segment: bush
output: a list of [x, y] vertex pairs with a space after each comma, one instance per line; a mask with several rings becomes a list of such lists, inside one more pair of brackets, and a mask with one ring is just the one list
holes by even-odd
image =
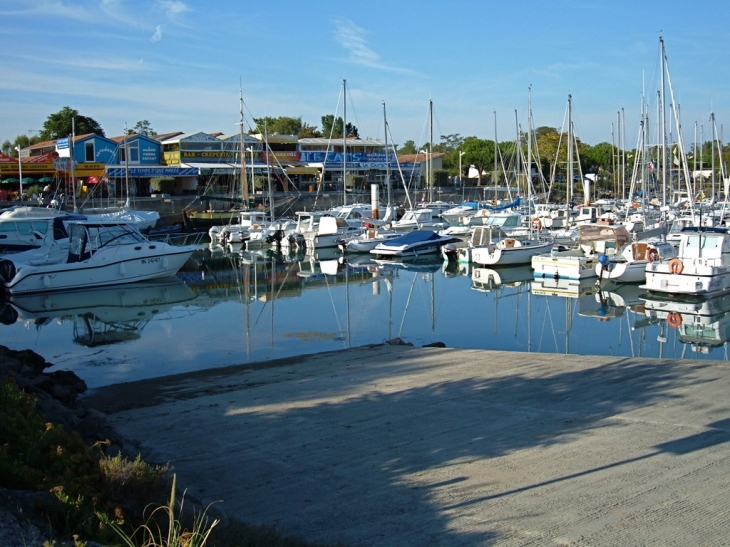
[[150, 179], [150, 185], [152, 189], [155, 193], [171, 194], [175, 187], [175, 177], [155, 177]]

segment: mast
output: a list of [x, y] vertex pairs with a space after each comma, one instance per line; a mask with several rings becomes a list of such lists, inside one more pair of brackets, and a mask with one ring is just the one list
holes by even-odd
[[[527, 183], [528, 205], [528, 218], [532, 216], [531, 208], [532, 192], [531, 167], [531, 140], [532, 136], [531, 129], [532, 122], [531, 99], [531, 84], [528, 88], [528, 117], [527, 148]], [[532, 230], [532, 224], [530, 221], [530, 230]]]
[[573, 196], [573, 143], [572, 120], [572, 97], [569, 93], [568, 98], [568, 172], [568, 179], [566, 192], [567, 198], [566, 204], [569, 211]]
[[389, 160], [388, 137], [388, 130], [385, 101], [382, 102], [383, 108], [384, 127], [385, 139], [385, 153], [386, 175], [386, 180], [385, 178], [387, 193], [387, 200], [386, 215], [390, 215], [390, 210], [392, 206], [392, 188], [390, 175]]
[[429, 202], [433, 202], [433, 187], [434, 183], [433, 170], [433, 103], [431, 99], [429, 102], [429, 127], [430, 131], [429, 148], [428, 162], [429, 170], [428, 168], [429, 174], [427, 183], [428, 185], [428, 196]]
[[[78, 209], [76, 201], [76, 188], [74, 167], [75, 157], [74, 149], [75, 141], [75, 118], [72, 118], [72, 123], [71, 146], [70, 148], [71, 152], [71, 160], [70, 164], [71, 170], [71, 181], [73, 201], [73, 212], [78, 214]], [[125, 135], [126, 133], [126, 123], [125, 125]], [[20, 161], [20, 152], [19, 155], [19, 163]], [[22, 200], [22, 193], [21, 198]]]
[[347, 194], [346, 171], [346, 140], [347, 136], [346, 125], [346, 81], [347, 80], [343, 79], [343, 205], [347, 205]]
[[[515, 158], [517, 195], [520, 196], [520, 180], [522, 159], [522, 152], [520, 138], [520, 129], [518, 121], [518, 114], [516, 108], [515, 110], [516, 137], [515, 148]], [[511, 194], [509, 197], [510, 201], [512, 200]]]
[[125, 177], [126, 199], [126, 204], [127, 208], [130, 204], [129, 195], [130, 197], [129, 186], [129, 157], [128, 140], [128, 136], [127, 124], [125, 123], [124, 135], [125, 157]]
[[498, 168], [498, 154], [499, 150], [498, 146], [497, 129], [497, 119], [496, 110], [493, 111], [494, 117], [494, 144], [495, 148], [494, 153], [494, 173], [493, 177], [494, 181], [494, 193], [495, 199], [497, 194], [497, 184], [498, 176], [497, 178]]
[[[270, 211], [270, 220], [272, 224], [275, 219], [274, 205], [274, 201], [271, 177], [270, 152], [271, 152], [268, 146], [268, 136], [267, 121], [265, 116], [264, 132], [266, 152], [267, 162], [267, 176], [269, 197]], [[273, 307], [273, 301], [272, 303], [272, 309]]]
[[240, 162], [241, 174], [240, 178], [242, 195], [246, 208], [248, 208], [249, 202], [248, 184], [246, 174], [245, 151], [244, 128], [243, 102], [242, 93], [242, 87], [240, 87], [240, 132]]
[[661, 104], [661, 141], [662, 175], [663, 185], [662, 183], [663, 193], [662, 205], [666, 207], [667, 201], [667, 192], [666, 183], [668, 179], [667, 170], [667, 156], [666, 152], [667, 136], [666, 128], [665, 93], [665, 61], [663, 47], [663, 40], [660, 36], [660, 41], [662, 45], [661, 58]]

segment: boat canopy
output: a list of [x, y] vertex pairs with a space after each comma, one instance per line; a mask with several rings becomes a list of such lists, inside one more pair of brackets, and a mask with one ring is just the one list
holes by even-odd
[[407, 245], [425, 241], [441, 239], [441, 236], [436, 232], [429, 230], [414, 230], [403, 235], [384, 242], [384, 244], [396, 246]]
[[590, 244], [599, 241], [615, 241], [617, 248], [626, 245], [630, 242], [630, 237], [628, 232], [624, 226], [618, 226], [591, 224], [584, 224], [579, 226], [579, 244]]

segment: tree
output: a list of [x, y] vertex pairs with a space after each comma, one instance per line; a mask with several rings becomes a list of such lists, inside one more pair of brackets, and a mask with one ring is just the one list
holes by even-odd
[[467, 137], [463, 140], [462, 149], [465, 153], [462, 159], [463, 164], [469, 166], [474, 166], [478, 173], [478, 179], [477, 186], [481, 186], [481, 181], [482, 173], [491, 171], [494, 163], [494, 156], [495, 152], [494, 141], [481, 139], [473, 136]]
[[402, 146], [397, 149], [397, 155], [407, 155], [416, 154], [417, 152], [414, 140], [408, 140]]
[[322, 137], [322, 132], [318, 131], [317, 126], [312, 126], [303, 121], [301, 129], [298, 135], [298, 138], [311, 138]]
[[151, 126], [150, 122], [147, 120], [142, 120], [137, 122], [135, 126], [130, 130], [127, 131], [127, 135], [136, 134], [147, 136], [153, 136], [157, 134]]
[[[322, 116], [322, 133], [324, 137], [331, 138], [343, 138], [343, 121], [342, 117], [338, 117], [335, 121], [334, 115], [329, 114]], [[347, 137], [359, 137], [359, 132], [356, 126], [355, 126], [350, 123], [346, 124]]]
[[299, 135], [303, 126], [301, 117], [297, 118], [281, 116], [276, 118], [272, 117], [257, 118], [253, 118], [254, 122], [258, 125], [250, 131], [254, 134], [272, 134], [277, 133], [283, 135]]
[[16, 149], [18, 145], [21, 149], [42, 141], [39, 136], [28, 137], [26, 134], [17, 135], [12, 143], [7, 140], [2, 144], [2, 151], [7, 155], [18, 158], [18, 153]]
[[46, 141], [60, 138], [64, 138], [72, 134], [72, 119], [75, 126], [75, 135], [93, 133], [104, 136], [105, 134], [99, 123], [92, 118], [80, 115], [78, 111], [65, 105], [59, 112], [49, 115], [43, 126], [39, 136], [42, 141]]
[[460, 134], [452, 134], [450, 135], [440, 135], [441, 143], [434, 146], [434, 152], [440, 152], [449, 153], [453, 152], [463, 145], [464, 139]]

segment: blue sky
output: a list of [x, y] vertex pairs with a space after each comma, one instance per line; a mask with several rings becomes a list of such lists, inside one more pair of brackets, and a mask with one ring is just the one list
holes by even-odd
[[527, 128], [529, 87], [535, 126], [563, 127], [568, 94], [572, 95], [573, 115], [577, 136], [588, 143], [610, 142], [618, 111], [624, 109], [627, 148], [635, 146], [643, 90], [654, 124], [660, 78], [659, 35], [664, 37], [675, 99], [680, 108], [685, 142], [693, 142], [695, 122], [703, 124], [705, 141], [711, 139], [710, 112], [714, 110], [719, 132], [730, 109], [729, 48], [730, 3], [714, 1], [519, 1], [371, 1], [261, 2], [226, 0], [8, 0], [0, 4], [0, 140], [41, 128], [47, 116], [67, 105], [98, 121], [110, 137], [146, 118], [157, 132], [237, 132], [239, 88], [241, 80], [248, 121], [253, 116], [292, 116], [319, 127], [321, 115], [342, 111], [342, 79], [347, 79], [347, 119], [358, 127], [361, 137], [383, 138], [382, 103], [386, 103], [391, 132], [396, 142], [428, 142], [428, 102], [434, 102], [434, 142], [447, 133], [493, 139], [496, 110], [499, 141], [515, 139], [515, 110], [522, 129]]

